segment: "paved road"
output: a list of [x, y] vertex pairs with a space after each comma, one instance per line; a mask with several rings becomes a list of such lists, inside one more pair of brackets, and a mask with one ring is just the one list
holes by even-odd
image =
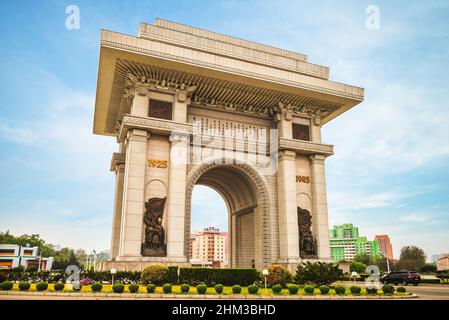
[[[427, 284], [421, 284], [417, 286], [410, 285], [406, 286], [407, 291], [418, 295], [418, 299], [427, 300], [449, 300], [449, 285]], [[354, 284], [353, 282], [343, 282], [344, 285], [348, 287]], [[357, 282], [356, 285], [361, 286], [365, 286], [365, 282]]]
[[407, 286], [407, 290], [418, 295], [418, 299], [433, 300], [449, 300], [449, 286], [447, 285], [441, 286], [443, 285], [419, 285], [417, 286]]

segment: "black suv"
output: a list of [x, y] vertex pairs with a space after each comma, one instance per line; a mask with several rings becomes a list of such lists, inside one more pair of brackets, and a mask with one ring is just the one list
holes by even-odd
[[416, 286], [421, 282], [421, 277], [418, 272], [412, 271], [407, 271], [405, 272], [392, 272], [382, 277], [381, 281], [385, 284], [393, 284], [397, 285], [400, 284], [405, 285], [412, 284]]

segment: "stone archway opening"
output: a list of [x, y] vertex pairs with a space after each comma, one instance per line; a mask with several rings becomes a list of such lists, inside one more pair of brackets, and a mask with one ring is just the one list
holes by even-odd
[[228, 208], [222, 195], [212, 188], [204, 185], [196, 184], [193, 189], [192, 197], [191, 220], [191, 227], [190, 250], [188, 258], [192, 266], [211, 266], [223, 268], [229, 267], [229, 259], [228, 254], [229, 250], [228, 231]]
[[194, 185], [202, 185], [211, 188], [219, 193], [224, 200], [228, 213], [228, 226], [229, 266], [241, 268], [261, 268], [263, 264], [264, 259], [262, 251], [263, 241], [261, 223], [264, 210], [262, 203], [264, 202], [264, 194], [257, 186], [252, 177], [243, 168], [236, 165], [204, 165], [197, 170], [196, 174], [191, 177], [187, 185], [186, 228], [187, 233], [190, 234], [191, 230], [191, 198]]

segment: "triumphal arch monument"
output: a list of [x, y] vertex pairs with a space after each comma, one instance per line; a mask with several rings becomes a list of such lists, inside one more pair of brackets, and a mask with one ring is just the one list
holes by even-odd
[[112, 231], [112, 259], [102, 265], [102, 269], [139, 270], [148, 264], [189, 265], [189, 248], [192, 190], [195, 185], [206, 185], [217, 191], [223, 198], [228, 208], [230, 261], [231, 267], [254, 267], [261, 269], [274, 263], [293, 268], [302, 261], [315, 259], [328, 260], [330, 256], [328, 233], [328, 216], [325, 174], [325, 159], [333, 154], [333, 146], [321, 142], [321, 127], [363, 100], [364, 92], [362, 88], [330, 81], [328, 67], [309, 63], [306, 55], [248, 41], [164, 20], [158, 18], [154, 24], [141, 23], [137, 37], [102, 29], [93, 133], [115, 137], [119, 150], [112, 155], [110, 170], [115, 173], [115, 196]]

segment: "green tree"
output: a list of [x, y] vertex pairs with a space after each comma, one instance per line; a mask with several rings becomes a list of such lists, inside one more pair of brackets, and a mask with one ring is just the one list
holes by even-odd
[[355, 271], [356, 272], [359, 274], [365, 273], [366, 271], [367, 265], [361, 262], [356, 261], [352, 261], [350, 265], [350, 271], [353, 272]]
[[24, 246], [28, 244], [31, 247], [37, 246], [39, 249], [39, 254], [44, 257], [55, 256], [55, 251], [52, 245], [47, 243], [42, 239], [41, 239], [39, 234], [33, 234], [29, 235], [25, 234], [20, 236], [15, 236], [10, 234], [8, 229], [8, 231], [0, 233], [0, 243], [5, 244], [14, 244]]
[[374, 257], [369, 254], [365, 254], [367, 253], [363, 254], [360, 254], [355, 256], [353, 261], [359, 262], [364, 264], [368, 266], [369, 265], [376, 265], [378, 257]]
[[436, 273], [437, 271], [437, 267], [435, 263], [426, 263], [420, 270], [421, 273]]
[[339, 268], [338, 264], [319, 262], [314, 263], [306, 262], [298, 265], [295, 276], [296, 283], [303, 284], [308, 283], [312, 283], [318, 286], [323, 285], [329, 285], [338, 280], [343, 276], [343, 271]]
[[407, 246], [402, 248], [399, 260], [394, 266], [394, 269], [397, 270], [417, 271], [424, 267], [426, 263], [426, 257], [424, 252], [421, 248], [414, 246]]

